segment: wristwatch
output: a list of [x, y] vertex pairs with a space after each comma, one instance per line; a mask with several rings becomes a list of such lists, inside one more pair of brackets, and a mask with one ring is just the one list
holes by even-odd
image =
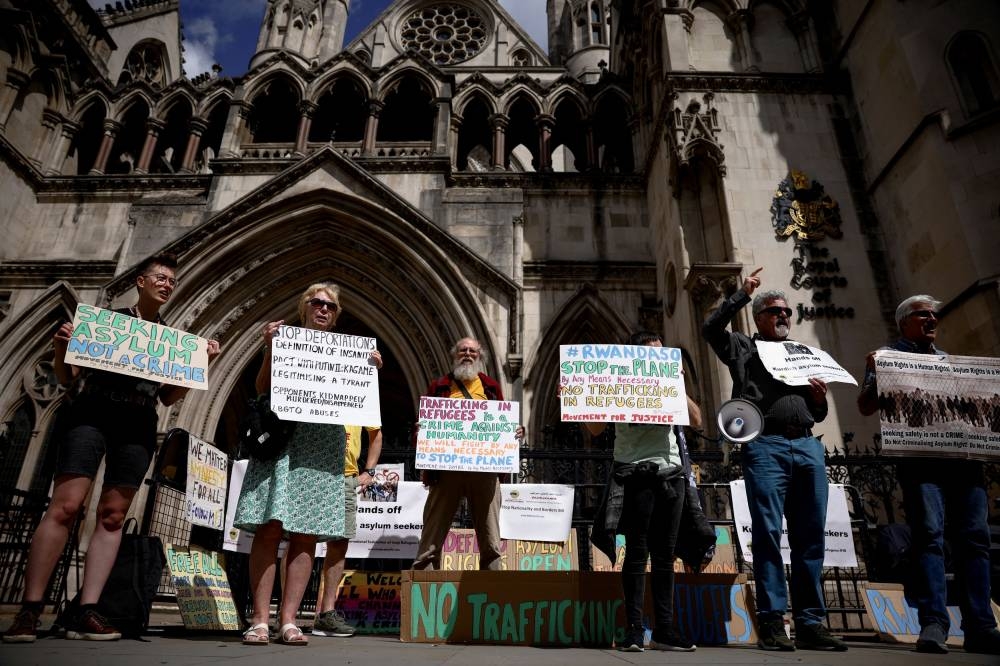
[[369, 474], [372, 478], [374, 478], [376, 473], [376, 468], [368, 468], [370, 469], [365, 469], [364, 472]]

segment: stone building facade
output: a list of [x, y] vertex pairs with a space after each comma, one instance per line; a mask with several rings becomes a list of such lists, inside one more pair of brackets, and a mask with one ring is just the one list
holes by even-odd
[[[248, 72], [238, 77], [183, 77], [178, 0], [131, 0], [96, 12], [83, 0], [1, 0], [0, 9], [0, 414], [4, 426], [0, 486], [47, 491], [62, 395], [51, 374], [51, 333], [80, 303], [129, 304], [136, 265], [154, 252], [173, 251], [181, 259], [180, 282], [164, 314], [170, 324], [223, 342], [208, 389], [160, 411], [162, 431], [179, 426], [229, 449], [260, 358], [259, 326], [272, 319], [294, 320], [295, 296], [311, 282], [332, 279], [343, 287], [342, 331], [375, 336], [387, 362], [381, 376], [386, 433], [401, 440], [413, 419], [415, 402], [428, 379], [447, 371], [449, 343], [471, 333], [489, 350], [488, 370], [522, 406], [531, 446], [540, 446], [545, 428], [559, 428], [556, 395], [558, 345], [622, 340], [636, 327], [659, 329], [685, 353], [688, 389], [709, 415], [730, 393], [729, 375], [698, 337], [704, 315], [758, 265], [766, 287], [785, 288], [796, 314], [793, 337], [828, 351], [859, 378], [865, 354], [891, 336], [894, 303], [910, 293], [930, 291], [946, 302], [941, 340], [956, 353], [995, 355], [1000, 351], [1000, 198], [1000, 8], [989, 0], [870, 2], [783, 0], [547, 0], [550, 45], [546, 54], [495, 0], [398, 0], [345, 45], [348, 0], [268, 0]], [[870, 446], [874, 425], [856, 415], [854, 386], [834, 386], [830, 418], [819, 428], [828, 446]]]

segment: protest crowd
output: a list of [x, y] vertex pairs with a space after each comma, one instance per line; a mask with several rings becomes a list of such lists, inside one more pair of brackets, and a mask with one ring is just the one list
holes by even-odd
[[[271, 320], [259, 328], [263, 361], [254, 386], [258, 394], [243, 441], [248, 459], [234, 509], [233, 528], [253, 537], [248, 556], [253, 611], [240, 637], [243, 645], [307, 645], [312, 637], [350, 637], [356, 631], [338, 608], [338, 592], [350, 544], [404, 500], [405, 481], [379, 468], [382, 436], [377, 394], [382, 358], [373, 340], [332, 334], [343, 311], [339, 286], [328, 282], [309, 285], [289, 308], [296, 321]], [[5, 644], [36, 641], [46, 588], [103, 460], [104, 472], [79, 597], [64, 614], [66, 639], [108, 641], [124, 634], [100, 609], [100, 600], [114, 568], [129, 508], [156, 452], [157, 409], [189, 396], [221, 350], [219, 342], [173, 331], [159, 314], [177, 286], [177, 262], [171, 255], [156, 255], [138, 267], [135, 305], [111, 312], [88, 308], [89, 321], [54, 322], [54, 368], [59, 381], [74, 392], [71, 422], [60, 443], [51, 502], [31, 543], [20, 611], [2, 637]], [[848, 644], [829, 630], [821, 578], [826, 552], [829, 487], [822, 442], [812, 430], [829, 416], [828, 383], [844, 376], [812, 373], [794, 382], [775, 370], [768, 349], [794, 357], [817, 357], [817, 350], [793, 341], [791, 309], [783, 291], [762, 288], [763, 269], [758, 268], [702, 322], [702, 338], [731, 374], [733, 403], [760, 422], [746, 437], [736, 432], [747, 424], [744, 418], [720, 419], [721, 431], [740, 446], [751, 532], [756, 645], [767, 651], [847, 651]], [[624, 619], [614, 634], [618, 650], [692, 652], [697, 646], [678, 626], [676, 559], [696, 573], [713, 559], [717, 532], [705, 517], [688, 451], [688, 437], [711, 421], [685, 393], [681, 356], [656, 332], [638, 331], [627, 341], [607, 340], [562, 359], [561, 397], [599, 373], [629, 368], [650, 381], [640, 390], [602, 391], [601, 409], [564, 401], [563, 421], [579, 421], [581, 435], [610, 438], [613, 458], [592, 533], [594, 546], [615, 564], [619, 537], [625, 537], [616, 595]], [[410, 576], [444, 574], [443, 555], [457, 508], [466, 501], [474, 529], [480, 570], [513, 577], [505, 564], [503, 507], [514, 497], [502, 482], [518, 471], [517, 453], [526, 436], [516, 404], [505, 400], [500, 382], [486, 373], [486, 348], [474, 337], [430, 342], [450, 346], [451, 372], [431, 379], [422, 399], [413, 443], [425, 502]], [[981, 461], [913, 452], [912, 433], [896, 435], [898, 482], [905, 500], [914, 572], [906, 594], [920, 617], [916, 651], [945, 654], [952, 621], [947, 602], [945, 533], [949, 533], [965, 651], [1000, 655], [1000, 637], [991, 605], [987, 493]], [[883, 360], [901, 352], [943, 364], [948, 355], [935, 345], [940, 303], [927, 294], [902, 300], [895, 315], [899, 338], [869, 355], [856, 406], [864, 416], [879, 413], [886, 433], [929, 426], [954, 433], [953, 440], [1000, 430], [1000, 406], [997, 395], [961, 396], [893, 382]], [[124, 362], [100, 345], [81, 343], [100, 327], [150, 341]], [[311, 629], [300, 627], [300, 607], [319, 547], [325, 548], [321, 593]], [[171, 364], [147, 364], [143, 355], [159, 356], [156, 345], [171, 345]], [[281, 595], [276, 626], [271, 619], [272, 592], [280, 575]], [[755, 331], [747, 335], [734, 325], [748, 308]], [[783, 519], [787, 526], [788, 569], [783, 554]], [[651, 618], [646, 615], [647, 588], [651, 594]]]

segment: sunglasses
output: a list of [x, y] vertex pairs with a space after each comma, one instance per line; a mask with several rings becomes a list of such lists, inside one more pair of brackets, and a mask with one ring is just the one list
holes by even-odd
[[914, 316], [918, 318], [925, 319], [932, 318], [939, 319], [939, 313], [933, 310], [917, 310], [912, 312], [907, 316]]
[[331, 312], [335, 313], [339, 310], [339, 306], [337, 303], [318, 298], [313, 298], [308, 301], [309, 305], [315, 308], [325, 307]]
[[777, 306], [772, 306], [762, 310], [757, 314], [765, 314], [769, 315], [774, 316], [784, 315], [786, 318], [790, 318], [794, 312], [790, 308]]

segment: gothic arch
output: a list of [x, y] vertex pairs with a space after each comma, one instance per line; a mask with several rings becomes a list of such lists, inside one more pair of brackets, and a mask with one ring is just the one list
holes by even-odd
[[104, 117], [110, 117], [111, 103], [101, 91], [93, 91], [80, 97], [73, 106], [70, 115], [70, 119], [75, 122], [81, 122], [83, 117], [91, 108], [95, 104], [100, 104], [104, 111]]
[[336, 67], [326, 72], [314, 81], [309, 84], [306, 90], [306, 99], [316, 102], [342, 79], [346, 78], [361, 89], [367, 99], [371, 99], [373, 95], [373, 88], [370, 81], [350, 63], [339, 63]]
[[145, 104], [147, 111], [147, 115], [151, 114], [151, 110], [155, 107], [155, 103], [145, 91], [139, 90], [133, 90], [117, 101], [111, 107], [108, 116], [120, 122], [131, 112], [136, 104]]
[[253, 79], [247, 82], [243, 98], [251, 102], [274, 81], [279, 80], [288, 85], [296, 95], [296, 104], [299, 100], [306, 99], [306, 89], [300, 77], [282, 62], [276, 61], [276, 65], [263, 72], [256, 74]]
[[564, 344], [603, 343], [624, 343], [632, 328], [616, 309], [603, 298], [595, 286], [589, 283], [582, 286], [562, 307], [555, 315], [537, 345], [526, 358], [528, 371], [524, 383], [525, 391], [531, 391], [532, 404], [529, 427], [533, 433], [541, 433], [543, 428], [559, 421], [559, 406], [557, 392], [559, 384], [559, 345]]
[[157, 102], [152, 108], [152, 117], [163, 119], [173, 106], [182, 100], [186, 101], [192, 112], [199, 106], [198, 101], [187, 89], [179, 88], [170, 92]]
[[498, 101], [497, 104], [503, 114], [509, 115], [512, 108], [519, 100], [525, 100], [533, 109], [535, 116], [542, 112], [543, 104], [543, 100], [539, 95], [524, 84], [519, 84], [504, 93]]
[[213, 112], [216, 105], [220, 103], [224, 104], [228, 107], [231, 104], [233, 95], [230, 90], [223, 88], [210, 93], [196, 104], [196, 115], [201, 116], [206, 116]]
[[469, 104], [478, 99], [486, 106], [491, 114], [497, 113], [497, 106], [495, 96], [480, 84], [474, 84], [464, 90], [452, 100], [452, 107], [456, 115], [463, 116]]

